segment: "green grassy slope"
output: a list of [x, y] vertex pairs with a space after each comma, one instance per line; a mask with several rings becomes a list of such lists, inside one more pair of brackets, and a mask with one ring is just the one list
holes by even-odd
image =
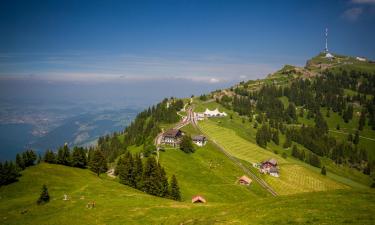
[[[196, 224], [311, 224], [371, 224], [375, 218], [375, 193], [367, 191], [338, 191], [303, 194], [281, 197], [254, 198], [244, 199], [240, 202], [235, 201], [226, 203], [209, 202], [203, 205], [195, 205], [188, 202], [176, 202], [147, 195], [143, 193], [120, 184], [104, 176], [99, 178], [87, 170], [73, 168], [56, 165], [42, 164], [26, 169], [19, 182], [0, 188], [0, 224], [36, 224], [40, 225], [49, 224]], [[41, 184], [48, 184], [51, 201], [45, 205], [37, 206], [35, 202], [39, 195]], [[86, 209], [86, 203], [92, 200], [96, 201], [96, 209]], [[62, 201], [64, 192], [72, 198], [68, 201]], [[79, 198], [85, 196], [84, 200]]]

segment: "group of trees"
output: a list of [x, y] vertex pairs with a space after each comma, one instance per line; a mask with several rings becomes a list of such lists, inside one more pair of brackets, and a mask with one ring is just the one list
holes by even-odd
[[310, 151], [306, 153], [302, 148], [301, 150], [295, 145], [293, 145], [291, 155], [296, 158], [297, 158], [302, 161], [304, 161], [310, 164], [311, 165], [319, 168], [321, 166], [321, 162], [318, 156]]
[[143, 191], [149, 194], [157, 196], [166, 198], [170, 198], [178, 201], [181, 200], [181, 197], [177, 180], [175, 176], [173, 175], [169, 184], [164, 168], [156, 161], [154, 157], [148, 157], [144, 164], [139, 154], [133, 155], [129, 152], [128, 152], [118, 160], [115, 172], [119, 177], [120, 183], [124, 184], [129, 186]]
[[107, 171], [107, 160], [102, 150], [98, 148], [92, 148], [88, 149], [81, 147], [75, 146], [72, 151], [66, 144], [64, 146], [60, 147], [56, 153], [51, 150], [46, 151], [43, 158], [44, 162], [54, 164], [59, 164], [67, 166], [75, 167], [80, 168], [87, 168], [87, 167], [99, 176], [101, 172], [102, 173]]
[[181, 148], [179, 149], [186, 153], [193, 153], [195, 150], [193, 145], [191, 136], [189, 135], [184, 135], [181, 140], [179, 148]]
[[56, 153], [51, 150], [46, 150], [43, 159], [45, 162], [53, 164], [58, 164], [75, 167], [82, 168], [86, 168], [88, 163], [88, 156], [89, 158], [88, 150], [82, 147], [74, 147], [72, 151], [70, 149], [66, 143], [64, 146], [60, 147]]
[[268, 142], [272, 141], [271, 140], [277, 145], [279, 145], [279, 131], [276, 129], [271, 128], [268, 124], [263, 124], [257, 131], [256, 136], [256, 140], [257, 144], [261, 147], [266, 148]]
[[18, 181], [18, 179], [21, 175], [20, 172], [26, 168], [31, 166], [35, 164], [37, 157], [36, 153], [32, 150], [27, 150], [25, 151], [17, 154], [16, 157], [15, 163], [12, 161], [5, 161], [4, 163], [0, 162], [0, 186], [9, 184]]

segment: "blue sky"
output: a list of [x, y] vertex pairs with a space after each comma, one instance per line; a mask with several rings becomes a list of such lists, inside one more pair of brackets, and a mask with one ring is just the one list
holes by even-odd
[[188, 79], [193, 81], [214, 83], [222, 81], [260, 78], [277, 69], [284, 64], [304, 65], [305, 61], [320, 52], [324, 47], [324, 28], [329, 27], [329, 48], [334, 53], [375, 58], [375, 0], [307, 1], [211, 1], [207, 0], [195, 1], [59, 1], [7, 1], [1, 0], [0, 5], [0, 78], [34, 77], [43, 79], [68, 80], [122, 80], [127, 81], [157, 79]]

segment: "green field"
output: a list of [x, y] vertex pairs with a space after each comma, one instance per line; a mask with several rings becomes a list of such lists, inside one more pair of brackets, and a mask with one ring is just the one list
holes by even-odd
[[323, 176], [318, 173], [308, 169], [302, 165], [293, 163], [289, 159], [285, 159], [250, 142], [238, 136], [233, 130], [219, 126], [215, 122], [207, 120], [200, 122], [200, 126], [204, 132], [206, 134], [212, 139], [222, 146], [232, 155], [240, 159], [242, 159], [252, 163], [260, 162], [270, 158], [276, 158], [280, 167], [280, 178], [275, 178], [264, 174], [263, 177], [275, 190], [278, 194], [283, 195], [294, 194], [302, 192], [322, 191], [347, 188], [347, 186]]
[[[0, 223], [9, 225], [16, 224], [24, 225], [29, 224], [36, 224], [40, 225], [49, 224], [173, 224], [293, 224], [372, 224], [375, 218], [375, 193], [367, 191], [339, 191], [302, 194], [281, 197], [251, 198], [244, 198], [242, 202], [235, 201], [224, 203], [209, 202], [203, 205], [195, 205], [189, 202], [176, 202], [147, 195], [141, 192], [125, 186], [108, 178], [104, 175], [99, 178], [89, 171], [85, 170], [57, 165], [42, 164], [24, 170], [19, 182], [0, 188]], [[48, 184], [51, 201], [45, 205], [39, 206], [36, 203], [42, 184]], [[96, 200], [96, 208], [92, 209], [86, 208], [86, 203]], [[68, 202], [62, 200], [65, 193], [71, 198]], [[218, 185], [217, 190], [223, 187]], [[80, 199], [83, 195], [85, 199]]]

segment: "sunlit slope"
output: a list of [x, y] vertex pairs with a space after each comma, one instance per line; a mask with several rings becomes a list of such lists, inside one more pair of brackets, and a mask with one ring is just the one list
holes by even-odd
[[253, 163], [262, 161], [271, 158], [277, 159], [280, 167], [280, 177], [276, 178], [265, 175], [263, 177], [274, 189], [278, 194], [283, 195], [294, 194], [303, 192], [322, 191], [347, 188], [348, 187], [321, 175], [301, 165], [294, 163], [260, 147], [238, 136], [233, 130], [218, 126], [217, 123], [209, 120], [206, 120], [199, 123], [200, 126], [205, 133], [212, 139], [222, 146], [232, 155], [238, 158]]

